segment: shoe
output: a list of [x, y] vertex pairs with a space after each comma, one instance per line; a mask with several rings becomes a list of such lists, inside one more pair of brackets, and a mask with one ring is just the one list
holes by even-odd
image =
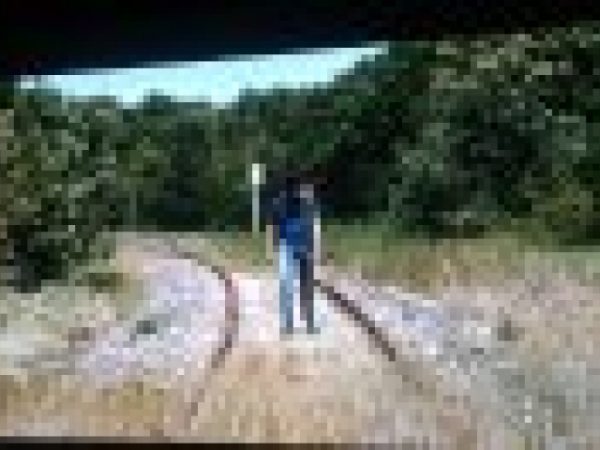
[[294, 328], [291, 326], [285, 326], [280, 328], [280, 335], [285, 338], [286, 337], [291, 337], [294, 333]]
[[313, 326], [308, 326], [306, 332], [307, 330], [307, 334], [313, 335], [321, 333], [320, 332], [320, 330], [318, 326], [312, 325]]

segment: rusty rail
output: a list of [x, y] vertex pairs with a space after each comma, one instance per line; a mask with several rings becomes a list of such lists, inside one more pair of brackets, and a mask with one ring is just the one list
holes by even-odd
[[383, 328], [377, 325], [376, 321], [370, 318], [367, 313], [362, 310], [358, 304], [346, 295], [342, 294], [332, 286], [325, 283], [317, 278], [314, 282], [315, 287], [323, 292], [334, 306], [334, 310], [349, 317], [367, 336], [379, 351], [391, 362], [397, 362], [398, 351]]
[[[228, 355], [231, 351], [235, 344], [239, 334], [239, 325], [240, 309], [239, 294], [235, 286], [232, 278], [226, 269], [217, 265], [204, 262], [206, 267], [221, 280], [225, 288], [225, 317], [223, 325], [219, 334], [222, 338], [219, 344], [209, 357], [209, 369], [194, 397], [187, 406], [184, 413], [184, 426], [188, 431], [191, 427], [192, 421], [198, 414], [200, 405], [204, 399], [211, 378], [223, 365]], [[176, 256], [197, 261], [199, 256], [193, 252], [178, 249], [171, 245], [171, 249]]]
[[[203, 262], [223, 283], [226, 291], [225, 300], [225, 320], [221, 335], [223, 336], [219, 345], [210, 357], [210, 369], [195, 397], [190, 403], [185, 413], [185, 428], [190, 430], [192, 419], [198, 415], [200, 405], [204, 399], [206, 391], [210, 383], [210, 379], [225, 362], [227, 357], [235, 345], [239, 334], [240, 307], [239, 294], [231, 276], [225, 268], [215, 264]], [[380, 353], [390, 362], [397, 362], [399, 352], [384, 329], [380, 326], [353, 300], [348, 296], [341, 293], [332, 286], [319, 279], [314, 279], [314, 287], [324, 293], [336, 312], [346, 316], [362, 331], [366, 334], [369, 340]], [[198, 255], [192, 252], [173, 248], [174, 253], [182, 258], [198, 260]]]

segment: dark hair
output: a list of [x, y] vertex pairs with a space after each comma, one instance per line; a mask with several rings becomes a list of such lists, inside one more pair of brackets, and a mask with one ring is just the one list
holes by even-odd
[[293, 168], [273, 169], [267, 170], [267, 179], [265, 187], [267, 191], [275, 192], [280, 189], [285, 188], [293, 188], [303, 183], [312, 184], [315, 188], [317, 193], [320, 193], [324, 186], [327, 178], [325, 173], [320, 166], [314, 166], [307, 168]]

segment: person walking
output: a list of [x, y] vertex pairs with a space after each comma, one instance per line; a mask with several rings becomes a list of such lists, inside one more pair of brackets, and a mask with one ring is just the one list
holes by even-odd
[[278, 256], [279, 276], [279, 302], [281, 321], [281, 331], [283, 335], [294, 334], [294, 307], [297, 289], [299, 294], [301, 318], [306, 322], [306, 330], [310, 335], [318, 332], [315, 322], [314, 293], [315, 235], [315, 221], [317, 217], [317, 207], [314, 192], [314, 187], [307, 175], [301, 172], [285, 173], [276, 184], [269, 214], [273, 229], [272, 234], [275, 250]]

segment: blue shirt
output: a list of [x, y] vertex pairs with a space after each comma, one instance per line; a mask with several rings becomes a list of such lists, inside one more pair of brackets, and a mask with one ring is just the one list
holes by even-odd
[[288, 189], [282, 191], [275, 200], [274, 209], [274, 220], [279, 229], [279, 233], [278, 237], [281, 242], [291, 247], [296, 252], [306, 252], [312, 250], [313, 238], [313, 205], [306, 199], [301, 198], [296, 189]]
[[301, 250], [306, 249], [310, 246], [312, 238], [312, 225], [311, 220], [307, 217], [290, 215], [282, 218], [279, 229], [279, 239], [295, 249]]

